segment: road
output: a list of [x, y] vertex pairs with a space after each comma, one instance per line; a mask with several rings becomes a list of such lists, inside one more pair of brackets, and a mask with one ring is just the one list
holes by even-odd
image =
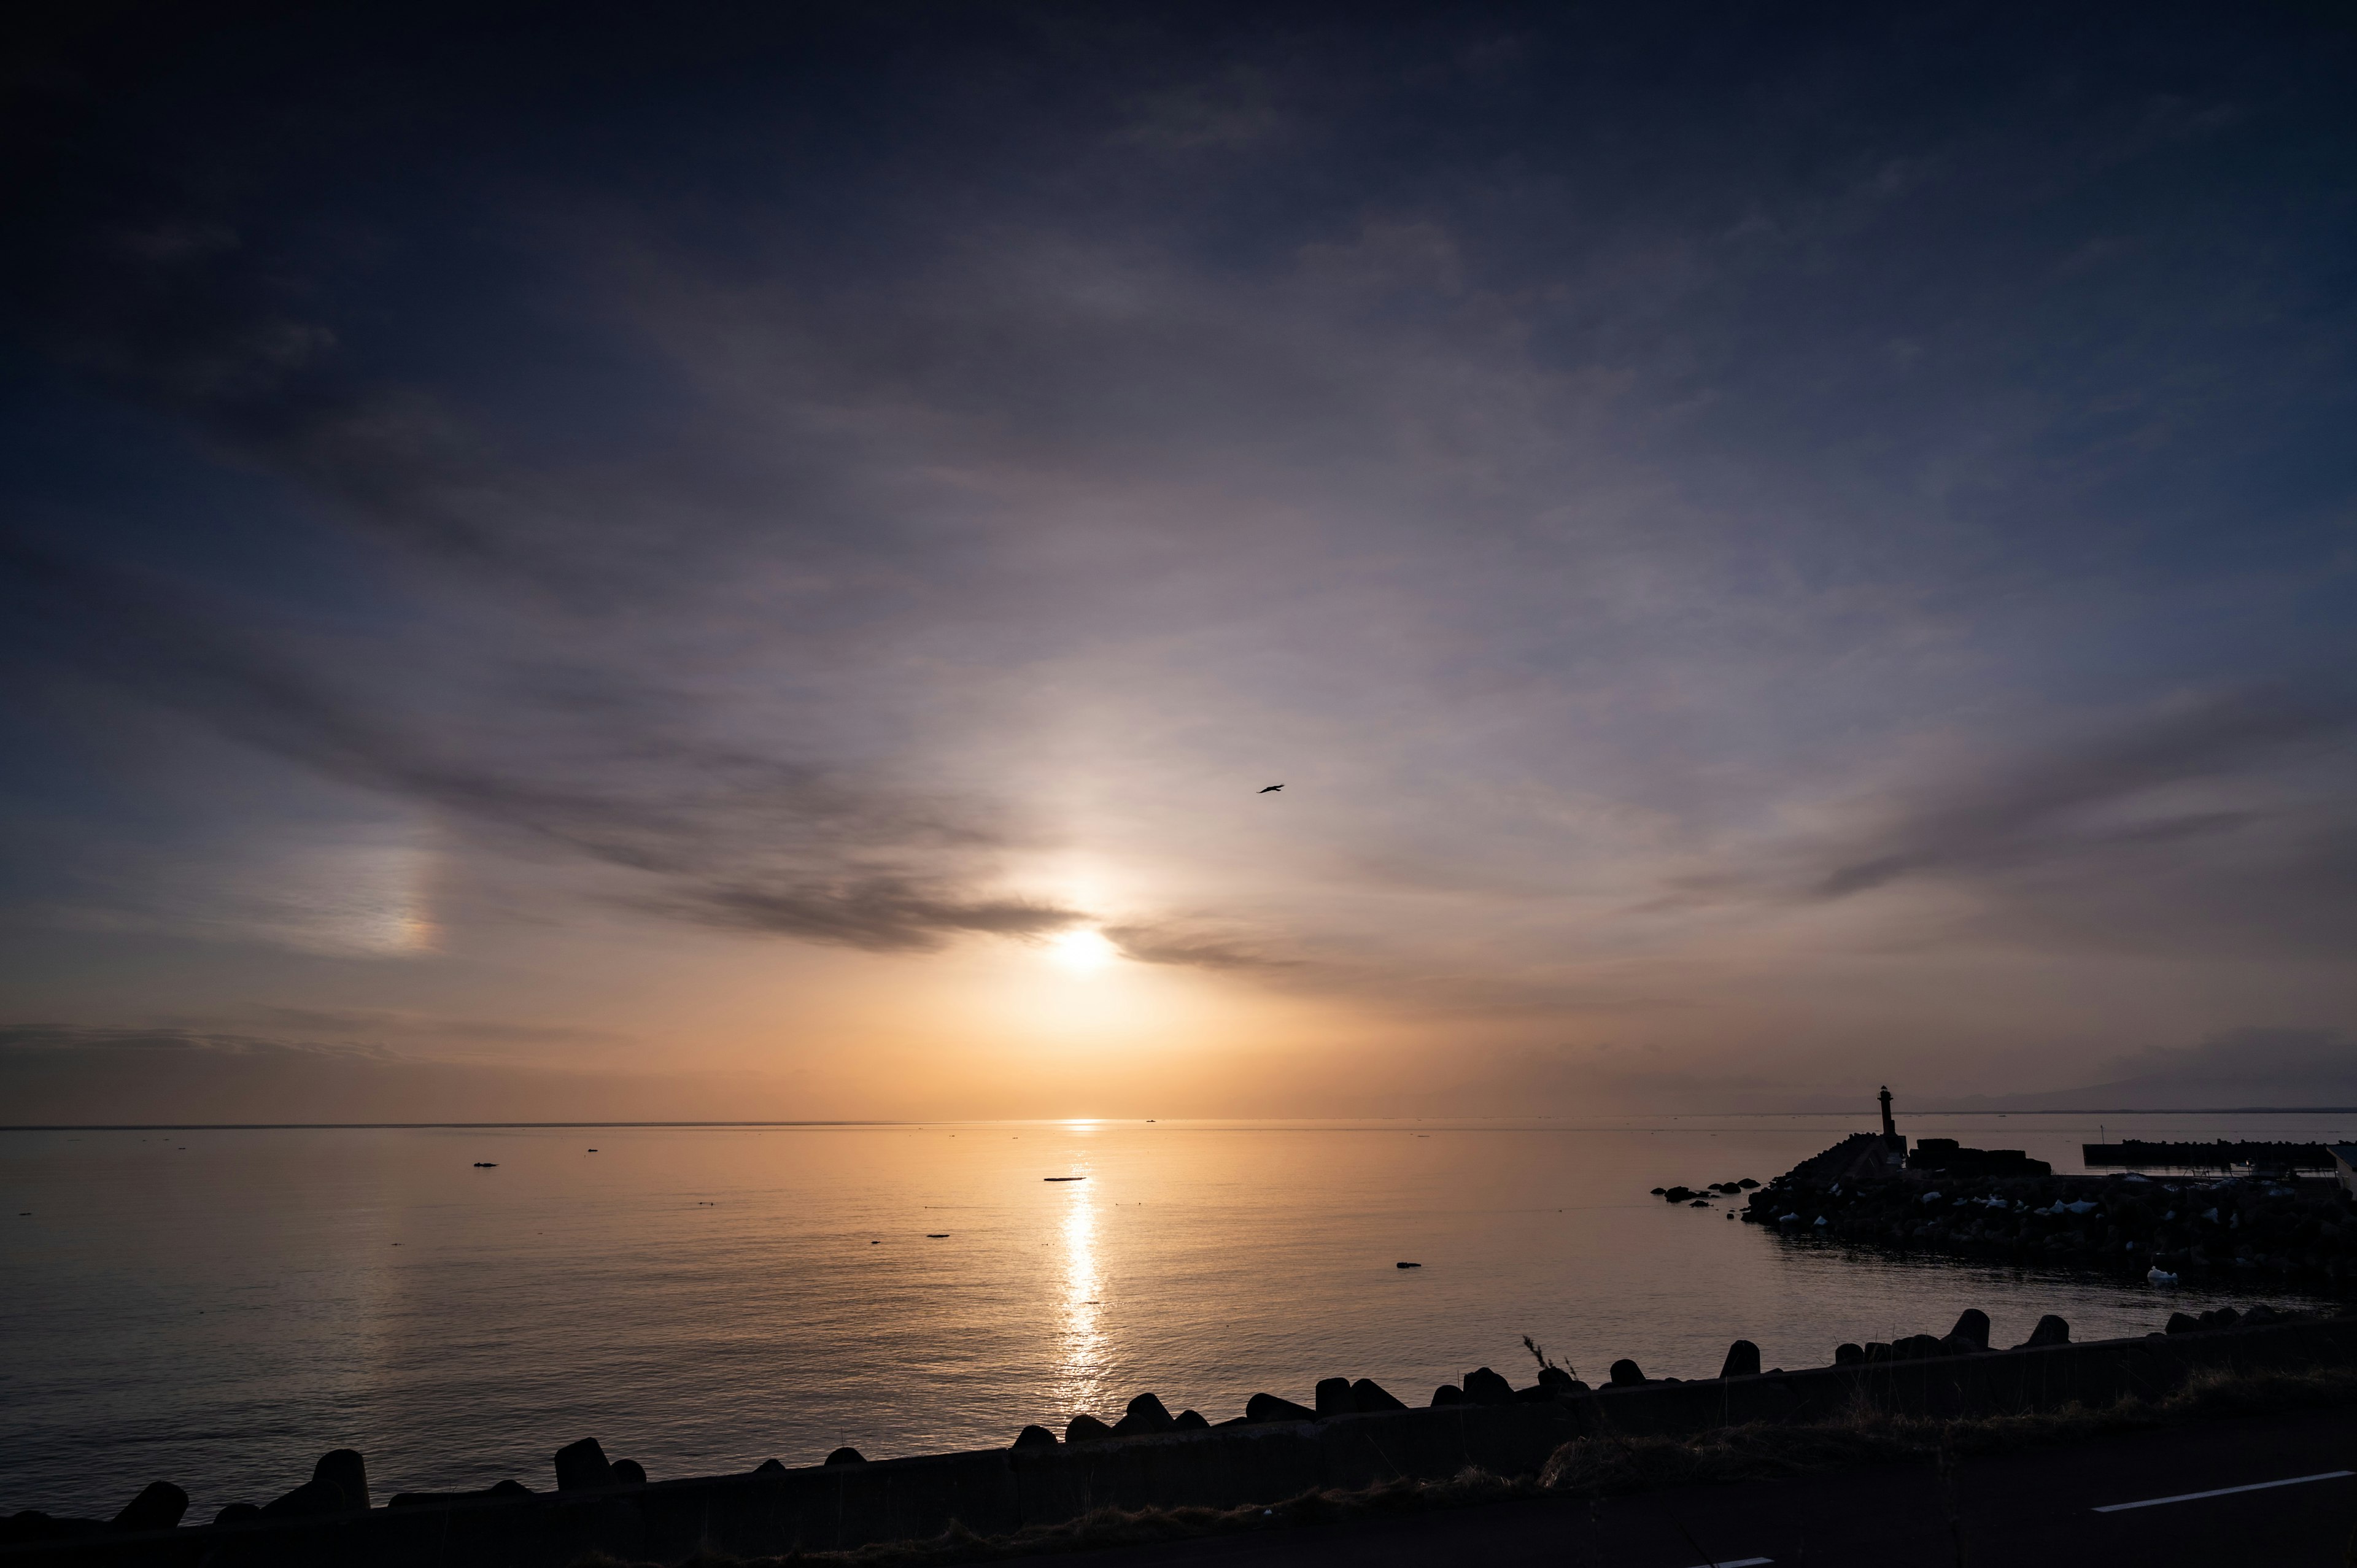
[[1078, 1554], [1063, 1561], [1090, 1568], [1186, 1568], [1194, 1564], [1243, 1565], [1546, 1564], [1551, 1568], [1803, 1568], [1904, 1564], [1908, 1568], [2172, 1568], [2198, 1564], [2251, 1568], [2342, 1568], [2357, 1562], [2357, 1410], [2209, 1423], [2072, 1447], [1960, 1461], [1944, 1483], [1932, 1464], [1876, 1467], [1805, 1479], [1688, 1488], [1600, 1501], [1536, 1500]]

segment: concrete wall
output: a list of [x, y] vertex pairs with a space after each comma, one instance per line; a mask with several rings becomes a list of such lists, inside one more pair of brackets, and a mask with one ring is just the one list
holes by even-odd
[[759, 1474], [673, 1480], [598, 1493], [566, 1493], [84, 1540], [0, 1550], [0, 1568], [292, 1568], [331, 1563], [340, 1568], [563, 1568], [591, 1550], [627, 1559], [678, 1563], [703, 1547], [748, 1557], [936, 1535], [954, 1521], [985, 1535], [1070, 1520], [1100, 1506], [1239, 1506], [1405, 1477], [1443, 1479], [1472, 1465], [1504, 1476], [1534, 1472], [1564, 1440], [1604, 1434], [1684, 1435], [1731, 1423], [1824, 1420], [1866, 1398], [1890, 1411], [1937, 1415], [2009, 1413], [2166, 1394], [2199, 1368], [2263, 1369], [2357, 1364], [2357, 1317], [2175, 1336], [1603, 1391], [1547, 1403], [1449, 1407], [1200, 1432], [1029, 1451], [996, 1450]]

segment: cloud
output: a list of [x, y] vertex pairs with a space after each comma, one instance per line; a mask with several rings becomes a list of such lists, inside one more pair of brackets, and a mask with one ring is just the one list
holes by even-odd
[[245, 1034], [191, 1030], [169, 1026], [140, 1027], [24, 1023], [0, 1026], [0, 1051], [35, 1055], [75, 1054], [125, 1055], [153, 1053], [263, 1060], [326, 1060], [353, 1062], [387, 1061], [396, 1059], [381, 1047], [339, 1043], [320, 1043]]
[[630, 901], [704, 924], [881, 950], [927, 950], [952, 933], [1030, 934], [1071, 924], [1082, 912], [1029, 899], [974, 896], [964, 886], [1005, 840], [978, 803], [912, 793], [698, 736], [682, 717], [693, 702], [589, 670], [593, 701], [492, 712], [480, 725], [431, 723], [393, 693], [339, 685], [325, 672], [336, 665], [296, 636], [238, 628], [132, 577], [19, 546], [0, 557], [75, 656], [145, 696], [186, 709], [233, 736], [334, 777], [494, 832], [511, 844], [554, 851], [661, 880], [662, 891]]
[[934, 886], [883, 876], [841, 885], [805, 885], [791, 886], [711, 886], [698, 889], [692, 901], [673, 906], [690, 918], [736, 929], [837, 942], [877, 951], [931, 950], [948, 933], [976, 932], [1003, 936], [1028, 936], [1060, 929], [1087, 918], [1081, 910], [1019, 899], [959, 898]]
[[2138, 803], [2170, 787], [2251, 773], [2286, 754], [2341, 744], [2352, 724], [2350, 712], [2298, 701], [2280, 688], [2208, 694], [2113, 735], [2061, 746], [2019, 767], [1941, 789], [1858, 845], [1816, 880], [1812, 891], [1822, 898], [1843, 898], [1914, 877], [1991, 875], [2111, 850], [2165, 847], [2248, 827], [2259, 812]]
[[444, 1017], [407, 1012], [260, 1005], [253, 1009], [253, 1016], [291, 1028], [319, 1034], [342, 1035], [364, 1034], [400, 1035], [519, 1045], [611, 1045], [630, 1043], [636, 1037], [624, 1032], [570, 1025], [515, 1023], [511, 1021]]
[[21, 1024], [0, 1026], [0, 1101], [13, 1125], [533, 1122], [722, 1122], [841, 1115], [840, 1089], [802, 1073], [578, 1070], [565, 1066], [438, 1060], [371, 1047], [187, 1028]]
[[1299, 968], [1301, 961], [1274, 958], [1234, 940], [1197, 933], [1178, 926], [1161, 924], [1114, 923], [1099, 928], [1103, 935], [1117, 946], [1124, 956], [1138, 962], [1187, 966], [1226, 971], [1269, 971]]

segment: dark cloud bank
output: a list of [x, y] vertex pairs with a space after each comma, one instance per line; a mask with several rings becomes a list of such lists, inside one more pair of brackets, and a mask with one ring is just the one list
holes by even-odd
[[486, 1061], [455, 1061], [365, 1045], [172, 1028], [103, 1028], [23, 1025], [0, 1027], [0, 1085], [8, 1125], [212, 1124], [253, 1122], [371, 1123], [446, 1121], [688, 1121], [784, 1120], [807, 1112], [811, 1092], [806, 1075], [585, 1069]]

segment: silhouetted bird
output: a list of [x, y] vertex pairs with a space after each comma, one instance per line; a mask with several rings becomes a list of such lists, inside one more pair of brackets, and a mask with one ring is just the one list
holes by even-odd
[[1282, 784], [1275, 784], [1255, 792], [1262, 793], [1273, 792], [1281, 790], [1286, 787]]

